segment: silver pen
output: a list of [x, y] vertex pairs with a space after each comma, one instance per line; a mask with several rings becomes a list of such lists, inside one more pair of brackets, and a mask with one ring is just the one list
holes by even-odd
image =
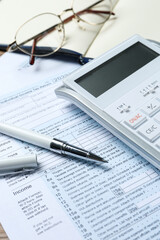
[[29, 143], [38, 146], [52, 151], [60, 154], [72, 156], [82, 158], [80, 159], [92, 160], [102, 162], [107, 162], [107, 161], [91, 152], [69, 144], [67, 142], [54, 138], [53, 139], [49, 136], [43, 135], [30, 130], [27, 130], [22, 128], [16, 127], [16, 126], [4, 123], [0, 123], [0, 132], [4, 134], [12, 137]]

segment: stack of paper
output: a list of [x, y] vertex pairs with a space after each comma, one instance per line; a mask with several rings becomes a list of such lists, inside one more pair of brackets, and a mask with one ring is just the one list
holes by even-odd
[[129, 148], [78, 108], [66, 101], [56, 98], [54, 90], [61, 82], [64, 77], [80, 65], [63, 63], [53, 60], [38, 60], [34, 66], [28, 66], [28, 57], [12, 54], [5, 54], [0, 60], [1, 82], [1, 88], [5, 92], [1, 92], [0, 103], [0, 120], [28, 129], [65, 140], [73, 144], [92, 151], [108, 160], [109, 164], [88, 162], [83, 160], [66, 157], [38, 148], [0, 134], [0, 159], [8, 157], [34, 153], [38, 154], [39, 168], [35, 173], [30, 174], [15, 175], [11, 177], [6, 177], [0, 181], [1, 196], [0, 201], [0, 220], [10, 240], [26, 240], [30, 239], [39, 240], [45, 239], [72, 240], [132, 240], [139, 239], [144, 240], [149, 239], [156, 240], [160, 238], [159, 224], [160, 204], [160, 172], [136, 153]]

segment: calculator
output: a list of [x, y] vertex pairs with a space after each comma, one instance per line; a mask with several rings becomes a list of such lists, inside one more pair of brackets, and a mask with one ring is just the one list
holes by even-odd
[[160, 50], [159, 46], [150, 41], [145, 39], [138, 35], [137, 34], [107, 52], [74, 71], [68, 77], [64, 79], [62, 86], [56, 89], [57, 96], [64, 98], [75, 104], [108, 130], [156, 167], [160, 170]]

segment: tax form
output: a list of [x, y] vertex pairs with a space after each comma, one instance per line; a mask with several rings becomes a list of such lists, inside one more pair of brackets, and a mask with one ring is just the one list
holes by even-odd
[[91, 162], [59, 155], [0, 134], [0, 158], [36, 153], [38, 157], [39, 167], [35, 173], [10, 176], [0, 179], [0, 220], [10, 240], [26, 240], [30, 239], [39, 240], [51, 240], [55, 239], [62, 240], [154, 240], [160, 239], [160, 171], [155, 168], [78, 108], [70, 103], [55, 96], [54, 89], [60, 85], [63, 78], [80, 66], [76, 64], [62, 63], [55, 60], [38, 60], [35, 66], [28, 66], [28, 57], [14, 54], [5, 54], [0, 60], [1, 81], [0, 100], [0, 120], [21, 127], [68, 141], [70, 143], [92, 151], [110, 161], [108, 164]]

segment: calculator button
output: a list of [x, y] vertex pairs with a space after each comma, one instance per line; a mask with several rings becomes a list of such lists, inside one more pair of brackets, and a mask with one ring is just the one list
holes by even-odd
[[133, 129], [136, 129], [138, 127], [147, 120], [146, 116], [140, 111], [131, 115], [130, 116], [130, 117], [125, 120], [124, 123]]
[[138, 131], [139, 134], [148, 140], [148, 141], [153, 142], [159, 137], [160, 137], [160, 125], [156, 123], [152, 120], [149, 121], [143, 125], [142, 125]]
[[142, 109], [147, 115], [151, 117], [152, 116], [158, 112], [159, 110], [160, 112], [160, 102], [155, 99], [152, 100], [146, 104], [144, 105], [143, 105]]

